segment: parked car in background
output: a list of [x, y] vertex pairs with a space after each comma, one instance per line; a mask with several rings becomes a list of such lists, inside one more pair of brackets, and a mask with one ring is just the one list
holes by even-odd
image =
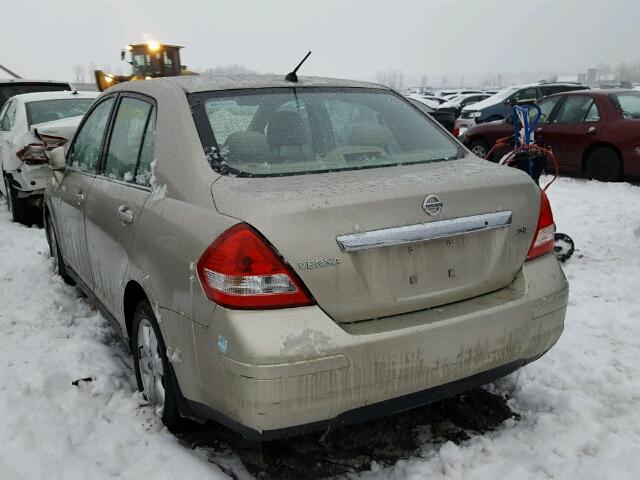
[[[552, 148], [557, 160], [560, 171], [565, 173], [580, 174], [603, 181], [613, 181], [621, 179], [624, 175], [635, 176], [640, 175], [640, 92], [632, 90], [616, 90], [589, 90], [552, 95], [540, 101], [539, 106], [542, 111], [542, 116], [535, 133], [536, 140]], [[462, 135], [462, 140], [476, 155], [484, 157], [496, 140], [515, 134], [511, 119], [505, 121], [485, 123], [471, 128]], [[510, 149], [506, 147], [495, 151], [491, 159], [496, 161]]]
[[46, 151], [65, 144], [76, 128], [63, 130], [59, 127], [54, 126], [55, 136], [50, 130], [47, 137], [39, 137], [38, 130], [44, 135], [47, 122], [83, 115], [97, 96], [98, 92], [55, 91], [51, 92], [29, 93], [11, 97], [0, 112], [0, 178], [0, 192], [7, 197], [7, 205], [15, 222], [32, 223], [40, 216], [38, 212], [41, 208], [44, 189], [51, 176]]
[[445, 103], [447, 100], [440, 97], [433, 96], [420, 94], [409, 94], [405, 97], [416, 100], [432, 108], [436, 108], [443, 103]]
[[455, 125], [455, 115], [452, 113], [444, 111], [440, 111], [430, 107], [429, 105], [415, 98], [407, 98], [410, 102], [423, 112], [431, 116], [456, 137], [458, 136]]
[[0, 111], [6, 102], [12, 97], [16, 95], [28, 93], [56, 91], [71, 91], [72, 87], [68, 82], [50, 81], [27, 80], [21, 79], [0, 79]]
[[446, 99], [449, 99], [455, 96], [463, 94], [467, 94], [476, 93], [474, 94], [485, 93], [481, 90], [471, 89], [451, 89], [447, 90], [442, 90], [435, 92], [436, 96]]
[[295, 83], [273, 76], [230, 77], [175, 77], [124, 83], [107, 90], [86, 114], [65, 157], [61, 147], [51, 151], [50, 160], [54, 175], [45, 193], [45, 230], [59, 273], [85, 291], [130, 340], [139, 389], [171, 429], [179, 427], [181, 416], [220, 422], [250, 438], [266, 440], [356, 422], [434, 401], [497, 379], [542, 356], [562, 333], [569, 287], [553, 251], [553, 217], [546, 196], [526, 173], [480, 160], [393, 90], [374, 84], [335, 79], [302, 77]]
[[464, 107], [475, 104], [491, 96], [485, 93], [479, 94], [473, 93], [471, 94], [462, 94], [454, 97], [438, 106], [438, 110], [442, 112], [448, 112], [453, 113], [456, 118], [459, 116]]
[[509, 102], [532, 99], [540, 99], [549, 95], [566, 91], [584, 90], [590, 87], [581, 84], [573, 83], [537, 83], [535, 84], [520, 85], [505, 88], [494, 95], [473, 105], [464, 107], [461, 112], [459, 126], [463, 129], [470, 128], [479, 123], [489, 122], [499, 120], [503, 120], [509, 116], [512, 110]]

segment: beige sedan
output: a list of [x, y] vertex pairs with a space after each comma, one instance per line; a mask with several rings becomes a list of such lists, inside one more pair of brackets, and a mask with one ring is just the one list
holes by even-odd
[[183, 417], [219, 421], [249, 438], [270, 439], [351, 423], [428, 403], [495, 380], [542, 356], [562, 333], [569, 287], [552, 251], [554, 224], [548, 200], [524, 173], [477, 159], [441, 127], [396, 93], [379, 85], [324, 78], [302, 78], [296, 83], [270, 76], [225, 78], [181, 77], [124, 83], [103, 93], [85, 116], [68, 151], [55, 150], [50, 157], [55, 176], [45, 194], [45, 227], [58, 273], [90, 295], [130, 341], [139, 387], [170, 429], [178, 428]]

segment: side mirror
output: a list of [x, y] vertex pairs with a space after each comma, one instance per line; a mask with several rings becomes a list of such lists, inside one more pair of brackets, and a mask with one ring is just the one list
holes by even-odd
[[65, 170], [66, 166], [66, 160], [64, 151], [64, 147], [55, 147], [49, 154], [49, 165], [52, 170], [57, 171]]

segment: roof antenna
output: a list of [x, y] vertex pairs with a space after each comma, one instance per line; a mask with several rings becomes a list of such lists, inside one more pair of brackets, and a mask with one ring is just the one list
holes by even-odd
[[16, 79], [22, 79], [22, 77], [0, 64], [0, 70], [2, 70], [4, 71], [15, 78]]
[[294, 82], [298, 82], [297, 71], [311, 54], [310, 50], [301, 61], [292, 72], [288, 73], [285, 77], [286, 82], [287, 81]]

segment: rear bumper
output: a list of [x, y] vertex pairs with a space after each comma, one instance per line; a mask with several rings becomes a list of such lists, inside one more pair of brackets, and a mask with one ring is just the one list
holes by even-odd
[[42, 196], [47, 185], [51, 180], [51, 171], [48, 165], [29, 165], [23, 164], [20, 168], [7, 172], [19, 192], [20, 196], [37, 195], [41, 195]]
[[526, 264], [512, 285], [499, 291], [439, 308], [403, 315], [345, 325], [335, 324], [318, 306], [267, 312], [233, 311], [217, 307], [208, 331], [208, 339], [199, 341], [198, 358], [201, 388], [196, 392], [185, 392], [193, 416], [211, 418], [239, 431], [249, 438], [271, 439], [324, 428], [329, 425], [342, 425], [396, 412], [441, 399], [492, 381], [513, 371], [547, 351], [558, 339], [563, 329], [568, 295], [567, 282], [554, 256], [549, 255]]
[[451, 397], [489, 383], [512, 373], [533, 359], [526, 361], [517, 361], [443, 385], [347, 411], [340, 414], [334, 418], [310, 423], [277, 429], [260, 431], [237, 422], [227, 417], [205, 405], [194, 401], [187, 401], [187, 407], [192, 415], [197, 418], [214, 420], [234, 430], [250, 440], [259, 441], [266, 441], [300, 435], [312, 432], [325, 430], [362, 422], [411, 409]]

